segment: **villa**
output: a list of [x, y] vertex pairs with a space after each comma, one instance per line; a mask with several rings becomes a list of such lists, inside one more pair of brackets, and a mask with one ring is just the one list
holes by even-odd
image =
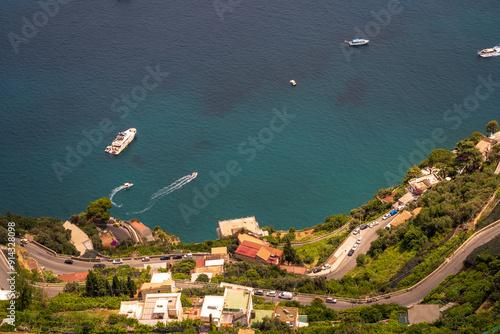
[[221, 221], [218, 222], [219, 226], [217, 229], [217, 233], [219, 238], [230, 236], [236, 233], [242, 229], [245, 229], [254, 234], [261, 236], [267, 236], [268, 232], [263, 230], [259, 228], [259, 225], [254, 216], [250, 217]]

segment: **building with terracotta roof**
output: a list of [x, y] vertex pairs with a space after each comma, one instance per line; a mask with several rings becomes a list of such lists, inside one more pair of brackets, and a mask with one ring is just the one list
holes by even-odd
[[483, 160], [486, 160], [488, 155], [494, 145], [495, 146], [498, 142], [499, 141], [494, 138], [496, 137], [485, 137], [479, 141], [475, 146], [475, 148], [479, 150], [483, 156]]
[[57, 278], [61, 279], [62, 281], [66, 283], [73, 282], [79, 282], [77, 283], [85, 282], [88, 272], [85, 272], [81, 273], [74, 273], [58, 275]]
[[240, 244], [245, 241], [253, 242], [254, 243], [263, 245], [267, 245], [269, 244], [268, 242], [261, 239], [259, 237], [253, 236], [247, 233], [241, 233], [239, 234], [238, 234], [237, 238]]
[[138, 232], [139, 232], [142, 238], [146, 238], [147, 241], [154, 241], [154, 238], [150, 229], [146, 226], [138, 221], [134, 220], [130, 222], [130, 225]]
[[277, 318], [282, 321], [288, 324], [290, 328], [294, 329], [298, 328], [299, 319], [298, 308], [294, 307], [286, 307], [276, 306], [274, 310], [273, 317], [273, 318]]
[[246, 260], [259, 263], [268, 264], [274, 264], [279, 265], [282, 261], [283, 251], [278, 249], [273, 248], [269, 246], [255, 243], [244, 240], [239, 246], [235, 252], [234, 257], [241, 260]]
[[418, 178], [414, 178], [414, 179], [408, 181], [409, 185], [410, 188], [413, 193], [421, 193], [436, 184], [440, 181], [436, 175], [434, 174], [430, 174]]
[[140, 299], [149, 294], [162, 293], [172, 293], [176, 291], [175, 286], [175, 282], [176, 281], [172, 280], [170, 272], [165, 273], [155, 272], [152, 277], [150, 282], [144, 283], [140, 286], [138, 296]]
[[263, 230], [259, 228], [259, 225], [256, 220], [254, 215], [251, 217], [241, 218], [223, 221], [218, 221], [219, 227], [217, 229], [217, 233], [219, 238], [230, 236], [236, 233], [242, 229], [247, 230], [252, 233], [263, 236], [267, 236], [268, 232]]

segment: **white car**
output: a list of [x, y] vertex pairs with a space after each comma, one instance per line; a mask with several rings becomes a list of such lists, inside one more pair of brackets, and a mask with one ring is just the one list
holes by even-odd
[[371, 223], [367, 226], [370, 228], [372, 228], [374, 224], [372, 223]]
[[357, 244], [354, 244], [352, 248], [354, 250], [356, 250], [358, 246]]
[[266, 295], [270, 297], [273, 297], [277, 295], [277, 292], [275, 291], [268, 291]]
[[357, 235], [359, 232], [355, 230], [353, 231], [353, 235]]
[[330, 264], [326, 264], [322, 266], [322, 270], [324, 270], [330, 268]]
[[386, 214], [381, 218], [384, 220], [388, 219], [391, 215], [388, 213]]
[[359, 237], [357, 241], [357, 244], [360, 244], [362, 242], [363, 238], [361, 237]]
[[374, 224], [377, 225], [380, 223], [378, 221], [374, 221]]
[[402, 205], [400, 206], [398, 206], [397, 210], [400, 211], [404, 209], [404, 206]]
[[123, 260], [121, 259], [115, 259], [114, 261], [113, 259], [113, 264], [122, 264], [123, 262]]

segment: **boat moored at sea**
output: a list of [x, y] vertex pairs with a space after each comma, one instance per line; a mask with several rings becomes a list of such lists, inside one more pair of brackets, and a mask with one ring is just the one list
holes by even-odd
[[116, 155], [120, 154], [130, 143], [134, 138], [136, 134], [137, 130], [135, 128], [131, 128], [123, 132], [120, 132], [113, 142], [111, 146], [107, 146], [105, 152]]
[[489, 57], [500, 56], [500, 45], [497, 45], [492, 48], [482, 49], [484, 50], [477, 51], [477, 54], [482, 57]]
[[124, 189], [127, 189], [133, 186], [133, 184], [131, 183], [125, 183], [123, 186]]
[[296, 84], [295, 80], [290, 80], [290, 84], [293, 86], [296, 86]]
[[369, 40], [365, 39], [354, 39], [349, 41], [347, 40], [343, 41], [351, 46], [355, 46], [364, 45], [369, 43]]

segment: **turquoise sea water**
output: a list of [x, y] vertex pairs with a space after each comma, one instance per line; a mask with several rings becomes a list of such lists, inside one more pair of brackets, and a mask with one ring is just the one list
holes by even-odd
[[[485, 130], [486, 122], [499, 117], [500, 86], [478, 88], [483, 100], [473, 99], [482, 77], [500, 84], [500, 58], [477, 58], [476, 51], [500, 43], [500, 2], [491, 0], [476, 1], [462, 0], [449, 4], [432, 1], [365, 1], [304, 3], [300, 1], [233, 1], [220, 16], [213, 3], [158, 1], [69, 1], [44, 23], [39, 3], [25, 0], [8, 0], [0, 2], [0, 104], [2, 139], [0, 143], [1, 178], [0, 209], [33, 216], [56, 216], [62, 219], [85, 210], [89, 202], [106, 195], [125, 182], [135, 183], [132, 189], [115, 194], [112, 215], [123, 219], [136, 218], [151, 227], [159, 225], [185, 241], [199, 241], [216, 237], [217, 220], [255, 215], [261, 226], [270, 225], [283, 229], [308, 227], [323, 221], [327, 215], [346, 212], [368, 201], [378, 189], [392, 186], [413, 163], [419, 163], [435, 146], [451, 149], [454, 143], [473, 132]], [[143, 80], [149, 74], [146, 66], [169, 74], [125, 115], [122, 102], [110, 106], [123, 95], [142, 94]], [[139, 131], [135, 140], [119, 157], [103, 153], [119, 131], [134, 127]], [[167, 195], [156, 197], [153, 206], [142, 214], [132, 214], [147, 207], [153, 194], [196, 170], [198, 178]], [[40, 26], [14, 50], [8, 34], [22, 36], [23, 19], [33, 22], [34, 15]], [[348, 61], [342, 41], [359, 36], [366, 31], [371, 44], [357, 48]], [[239, 167], [224, 187], [215, 188], [211, 174], [227, 170], [228, 162]], [[93, 138], [96, 144], [86, 148], [84, 132], [97, 132], [105, 120], [113, 130]], [[79, 148], [85, 155], [66, 162], [67, 152]], [[284, 125], [281, 120], [273, 121], [274, 116], [285, 111], [291, 116]], [[453, 106], [465, 103], [470, 107], [460, 114]], [[252, 139], [260, 136], [258, 144], [251, 153]], [[425, 141], [435, 133], [440, 139], [430, 143]], [[290, 87], [289, 79], [297, 80], [297, 87]], [[379, 13], [384, 22], [377, 21], [373, 12]], [[393, 9], [390, 19], [382, 12]], [[199, 199], [207, 190], [210, 197]]]

